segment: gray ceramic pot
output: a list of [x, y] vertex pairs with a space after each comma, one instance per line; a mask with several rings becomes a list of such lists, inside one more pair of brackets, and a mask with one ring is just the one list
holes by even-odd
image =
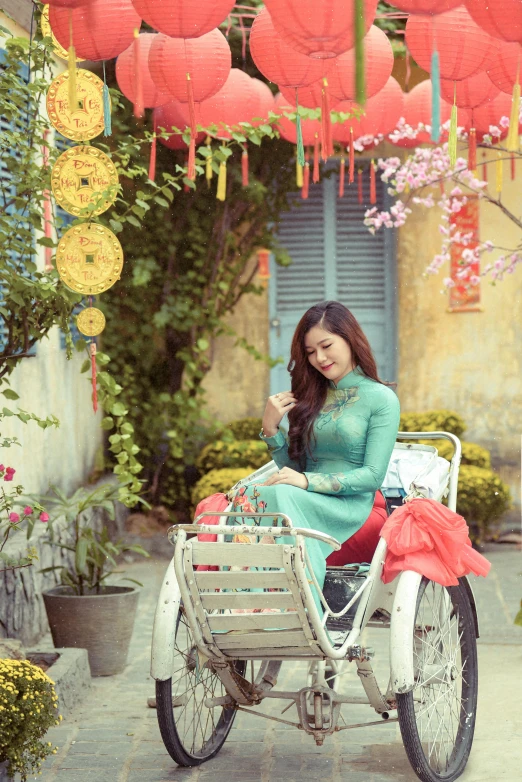
[[76, 596], [70, 587], [60, 586], [44, 592], [43, 597], [55, 648], [74, 647], [87, 649], [92, 676], [113, 675], [122, 671], [126, 665], [128, 650], [133, 629], [138, 599], [140, 590], [135, 587], [104, 586], [99, 594]]

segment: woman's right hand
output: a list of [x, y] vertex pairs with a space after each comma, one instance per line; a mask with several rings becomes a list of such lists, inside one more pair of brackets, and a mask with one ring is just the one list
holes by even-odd
[[297, 402], [294, 395], [290, 390], [286, 392], [280, 392], [268, 398], [263, 416], [262, 425], [264, 435], [268, 437], [276, 434], [279, 424], [286, 413], [287, 413], [294, 407]]

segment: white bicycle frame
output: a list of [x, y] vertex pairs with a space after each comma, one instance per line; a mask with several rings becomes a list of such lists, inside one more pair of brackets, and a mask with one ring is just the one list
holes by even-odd
[[[389, 584], [383, 584], [381, 576], [386, 554], [386, 542], [381, 538], [372, 560], [350, 632], [340, 648], [334, 648], [324, 627], [328, 613], [335, 616], [328, 608], [325, 617], [319, 616], [305, 571], [304, 560], [306, 556], [305, 539], [311, 537], [321, 540], [338, 550], [341, 545], [332, 538], [317, 531], [292, 527], [290, 519], [283, 514], [256, 514], [256, 518], [265, 515], [272, 519], [277, 515], [285, 520], [288, 526], [263, 528], [244, 525], [232, 527], [197, 524], [199, 516], [192, 525], [176, 525], [169, 530], [169, 539], [175, 543], [175, 554], [167, 569], [160, 592], [155, 615], [152, 643], [151, 676], [160, 682], [169, 679], [173, 672], [175, 629], [180, 605], [182, 600], [196, 642], [202, 654], [216, 660], [231, 659], [201, 635], [201, 616], [196, 617], [194, 588], [188, 586], [186, 556], [192, 545], [187, 539], [187, 533], [236, 534], [265, 534], [294, 538], [296, 547], [303, 553], [302, 562], [295, 556], [292, 563], [292, 571], [299, 583], [295, 594], [301, 597], [312, 632], [310, 636], [310, 655], [285, 656], [282, 649], [265, 649], [241, 655], [241, 659], [314, 659], [319, 661], [330, 660], [355, 659], [368, 700], [378, 713], [385, 713], [390, 707], [390, 692], [384, 698], [359, 645], [362, 632], [377, 609], [383, 609], [390, 614], [390, 644], [391, 686], [394, 693], [405, 693], [414, 687], [413, 647], [412, 642], [418, 589], [422, 576], [410, 571], [403, 572]], [[406, 433], [398, 432], [398, 438], [410, 440], [429, 439], [449, 439], [455, 448], [449, 469], [447, 485], [435, 499], [440, 501], [447, 491], [449, 509], [456, 510], [458, 474], [461, 457], [461, 444], [457, 436], [444, 432], [428, 432]], [[215, 515], [251, 518], [252, 514], [241, 514], [236, 512], [211, 514], [207, 512], [201, 516]], [[360, 649], [358, 658], [354, 649]]]

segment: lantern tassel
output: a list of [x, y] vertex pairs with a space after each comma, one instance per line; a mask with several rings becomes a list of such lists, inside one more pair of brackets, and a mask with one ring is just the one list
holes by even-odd
[[440, 138], [440, 63], [438, 51], [433, 51], [431, 59], [432, 100], [431, 123], [431, 140], [434, 142], [438, 142]]
[[297, 160], [299, 165], [304, 166], [305, 160], [304, 145], [303, 143], [302, 126], [301, 118], [299, 112], [298, 94], [298, 90], [296, 88], [296, 128], [297, 150]]
[[187, 167], [187, 177], [192, 181], [194, 181], [196, 177], [195, 160], [195, 136], [191, 133], [189, 145]]
[[468, 149], [468, 170], [474, 172], [477, 167], [476, 150], [477, 152], [476, 139], [476, 128], [471, 128], [469, 132]]
[[[448, 150], [451, 168], [454, 168], [456, 164], [457, 150], [457, 107], [455, 101], [455, 96], [451, 111], [450, 125], [448, 143]], [[454, 92], [456, 93], [456, 87]]]
[[71, 112], [75, 111], [77, 107], [76, 76], [76, 54], [73, 39], [72, 14], [72, 9], [69, 13], [69, 36], [70, 42], [68, 52], [68, 94], [69, 108]]
[[300, 164], [298, 160], [296, 158], [296, 185], [299, 189], [303, 187], [303, 169], [304, 167]]
[[340, 198], [344, 196], [345, 178], [345, 158], [341, 157], [340, 163], [339, 180], [339, 196]]
[[242, 161], [241, 159], [242, 167], [242, 183], [243, 187], [249, 187], [249, 159], [248, 152], [246, 148], [246, 143], [245, 147], [242, 153]]
[[218, 182], [216, 197], [218, 200], [223, 201], [226, 199], [227, 172], [226, 161], [225, 163], [224, 161], [220, 163], [219, 169]]
[[302, 199], [308, 199], [309, 192], [310, 172], [310, 163], [306, 159], [303, 171], [303, 184], [301, 194]]
[[503, 186], [503, 161], [501, 157], [501, 153], [499, 152], [497, 153], [496, 168], [496, 193], [500, 196]]
[[97, 384], [97, 376], [96, 353], [96, 344], [93, 340], [90, 344], [91, 367], [92, 373], [92, 395], [93, 411], [96, 413], [98, 409]]
[[189, 73], [187, 72], [186, 76], [187, 82], [187, 87], [188, 103], [191, 133], [195, 137], [197, 132], [196, 129], [196, 122], [195, 105], [193, 89], [192, 81]]
[[370, 164], [370, 202], [372, 205], [376, 203], [377, 200], [376, 195], [376, 174], [374, 161], [372, 160]]
[[507, 150], [511, 152], [518, 152], [519, 148], [519, 124], [520, 102], [520, 92], [521, 94], [518, 72], [517, 74], [517, 79], [513, 89], [512, 103], [511, 110], [510, 121], [506, 144]]
[[149, 164], [148, 179], [155, 183], [156, 165], [157, 143], [157, 138], [156, 129], [154, 125], [154, 130], [152, 138], [151, 145]]
[[361, 204], [363, 203], [363, 189], [362, 170], [358, 168], [358, 203]]
[[319, 182], [319, 138], [316, 132], [314, 142], [314, 149], [313, 172], [313, 183]]
[[102, 93], [103, 106], [104, 124], [104, 137], [110, 136], [112, 132], [111, 119], [111, 108], [109, 90], [106, 83], [105, 64], [105, 60], [103, 63], [103, 73], [104, 81]]
[[354, 148], [353, 129], [354, 128], [350, 127], [349, 146], [349, 184], [352, 184], [354, 181]]
[[354, 0], [354, 9], [355, 17], [354, 21], [355, 39], [355, 85], [356, 101], [360, 106], [364, 106], [366, 102], [366, 92], [364, 62], [364, 37], [366, 33], [365, 25], [364, 0]]
[[133, 110], [134, 115], [137, 119], [141, 119], [144, 115], [144, 107], [143, 84], [142, 72], [141, 53], [139, 35], [139, 28], [134, 28], [133, 59], [135, 87]]
[[208, 187], [210, 187], [210, 184], [213, 177], [212, 158], [213, 158], [211, 148], [211, 137], [207, 135], [205, 143], [210, 153], [206, 159], [205, 174]]
[[326, 162], [333, 151], [332, 148], [332, 138], [331, 117], [329, 104], [328, 87], [328, 83], [326, 78], [323, 79], [322, 95], [321, 118], [321, 153], [322, 159]]

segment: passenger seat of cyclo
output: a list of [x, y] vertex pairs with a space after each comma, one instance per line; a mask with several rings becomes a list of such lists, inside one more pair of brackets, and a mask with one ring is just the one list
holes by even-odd
[[385, 499], [381, 492], [377, 491], [371, 513], [360, 529], [352, 536], [342, 544], [341, 549], [330, 554], [327, 559], [327, 565], [334, 566], [340, 566], [355, 563], [370, 563], [372, 559], [379, 541], [380, 532], [387, 518], [387, 511]]

